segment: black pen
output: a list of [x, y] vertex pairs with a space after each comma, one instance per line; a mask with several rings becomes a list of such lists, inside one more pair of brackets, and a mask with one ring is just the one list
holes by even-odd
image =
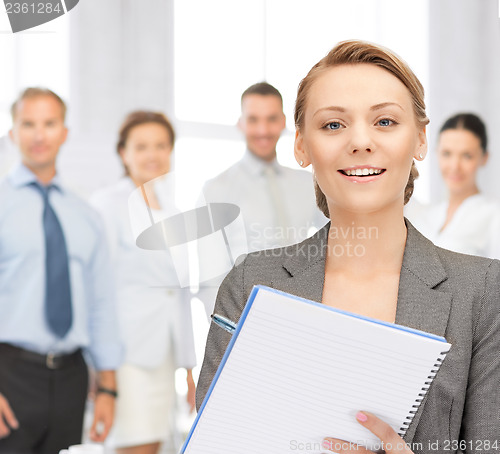
[[237, 325], [237, 324], [230, 320], [220, 315], [216, 314], [212, 314], [211, 317], [213, 321], [214, 322], [220, 327], [227, 331], [228, 333], [233, 334], [236, 329]]

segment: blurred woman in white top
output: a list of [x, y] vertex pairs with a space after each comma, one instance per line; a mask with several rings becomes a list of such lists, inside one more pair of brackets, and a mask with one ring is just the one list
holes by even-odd
[[118, 372], [119, 393], [112, 439], [118, 454], [156, 454], [159, 450], [161, 442], [166, 440], [173, 425], [172, 414], [176, 397], [174, 378], [176, 367], [187, 368], [188, 402], [193, 409], [195, 389], [191, 371], [195, 364], [194, 344], [189, 289], [180, 289], [173, 262], [168, 250], [145, 250], [136, 246], [135, 237], [132, 227], [134, 212], [129, 212], [129, 199], [139, 203], [151, 216], [160, 217], [163, 212], [171, 213], [174, 206], [173, 187], [165, 175], [169, 173], [174, 140], [174, 131], [170, 123], [162, 113], [137, 111], [128, 115], [120, 130], [117, 150], [123, 162], [126, 175], [115, 184], [94, 194], [91, 201], [104, 217], [113, 258], [118, 295], [118, 308], [121, 331], [126, 350], [125, 363]]
[[477, 182], [478, 170], [487, 163], [488, 157], [486, 128], [484, 123], [477, 115], [470, 113], [459, 113], [447, 119], [441, 128], [437, 150], [440, 170], [448, 191], [447, 199], [418, 212], [412, 217], [409, 212], [410, 219], [420, 231], [437, 245], [458, 252], [495, 258], [500, 258], [500, 206], [499, 202], [486, 196], [480, 192]]

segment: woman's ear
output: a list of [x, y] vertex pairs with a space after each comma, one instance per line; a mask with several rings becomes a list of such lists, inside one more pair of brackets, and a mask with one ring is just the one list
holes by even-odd
[[487, 164], [489, 157], [489, 152], [487, 151], [482, 154], [481, 164], [480, 162], [481, 167], [482, 166], [485, 166]]
[[426, 127], [423, 127], [420, 131], [418, 135], [418, 144], [416, 152], [414, 156], [414, 158], [420, 161], [424, 159], [426, 155], [428, 150], [428, 146], [426, 132]]
[[118, 153], [124, 165], [128, 164], [127, 163], [127, 159], [125, 149], [126, 148], [122, 147], [120, 149], [119, 147]]
[[295, 135], [294, 150], [294, 155], [297, 162], [303, 168], [307, 167], [310, 163], [308, 156], [304, 148], [304, 143], [303, 136], [297, 128]]

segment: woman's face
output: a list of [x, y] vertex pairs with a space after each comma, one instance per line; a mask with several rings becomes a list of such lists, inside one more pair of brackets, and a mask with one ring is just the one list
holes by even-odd
[[421, 159], [419, 155], [426, 156], [426, 142], [425, 129], [417, 126], [411, 97], [407, 88], [394, 76], [385, 70], [371, 64], [338, 65], [319, 75], [310, 88], [306, 103], [303, 129], [296, 133], [295, 152], [298, 161], [303, 160], [306, 165], [312, 164], [317, 181], [326, 197], [331, 216], [338, 210], [360, 213], [382, 210], [390, 205], [402, 208], [404, 204], [404, 193], [413, 159]]
[[438, 150], [439, 164], [442, 176], [451, 194], [466, 194], [477, 192], [476, 177], [478, 169], [485, 164], [487, 160], [487, 155], [482, 151], [480, 139], [470, 131], [462, 129], [450, 129], [442, 132], [439, 137]]
[[145, 123], [134, 127], [130, 130], [124, 147], [120, 153], [123, 161], [129, 172], [130, 176], [136, 184], [143, 184], [153, 179], [169, 172], [172, 148], [171, 139], [168, 130], [163, 126], [157, 123]]

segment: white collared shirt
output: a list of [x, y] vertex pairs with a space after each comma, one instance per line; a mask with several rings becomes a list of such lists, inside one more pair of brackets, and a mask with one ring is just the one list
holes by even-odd
[[30, 184], [38, 179], [25, 165], [19, 164], [13, 168], [0, 184], [0, 340], [39, 353], [68, 353], [80, 348], [88, 348], [96, 367], [101, 370], [115, 370], [121, 361], [122, 352], [116, 320], [114, 288], [112, 284], [112, 271], [102, 223], [97, 213], [82, 200], [64, 187], [57, 176], [51, 182], [58, 190], [49, 191], [49, 199], [63, 230], [68, 253], [72, 301], [73, 319], [71, 329], [64, 338], [58, 339], [49, 328], [44, 316], [45, 294], [45, 261], [43, 217], [44, 203], [39, 191]]
[[[246, 231], [249, 252], [297, 243], [310, 236], [328, 221], [316, 206], [312, 174], [306, 171], [292, 169], [281, 165], [275, 160], [269, 163], [254, 156], [248, 149], [243, 158], [231, 167], [213, 179], [206, 182], [203, 188], [203, 195], [206, 202], [214, 203], [219, 202], [232, 203], [240, 207]], [[269, 194], [269, 189], [264, 170], [266, 166], [271, 166], [275, 172], [277, 184], [282, 193], [288, 225], [277, 225], [273, 204]]]
[[[235, 250], [244, 250], [250, 252], [284, 246], [297, 243], [310, 236], [326, 224], [328, 220], [316, 205], [312, 173], [302, 170], [295, 170], [281, 165], [275, 160], [268, 162], [260, 159], [247, 150], [242, 159], [218, 176], [206, 182], [203, 188], [204, 203], [232, 203], [240, 208], [246, 235], [246, 243], [234, 246], [235, 242], [245, 241], [244, 237], [233, 238], [233, 246]], [[265, 170], [266, 166], [271, 166], [275, 172], [275, 182], [281, 193], [288, 225], [279, 225], [269, 188]], [[218, 277], [201, 283], [197, 297], [204, 303], [207, 315], [211, 314], [217, 290], [224, 276]]]
[[418, 210], [408, 210], [406, 214], [415, 227], [424, 235], [440, 247], [462, 253], [500, 259], [500, 202], [479, 193], [469, 197], [463, 201], [446, 227], [441, 231], [446, 219], [448, 204], [447, 200], [437, 204], [419, 208]]
[[[129, 177], [125, 177], [115, 184], [94, 193], [90, 201], [103, 218], [110, 246], [115, 274], [118, 299], [117, 309], [121, 335], [125, 348], [125, 362], [143, 367], [156, 367], [162, 363], [169, 354], [173, 353], [176, 367], [192, 368], [196, 364], [190, 300], [191, 296], [189, 288], [181, 289], [172, 259], [168, 250], [147, 250], [139, 248], [135, 241], [138, 231], [144, 228], [149, 220], [145, 203], [141, 195], [137, 198], [137, 188]], [[172, 213], [171, 207], [164, 206], [172, 203], [173, 196], [167, 187], [156, 194], [161, 206], [167, 208]], [[131, 220], [129, 206], [131, 194], [138, 210], [145, 208], [136, 218]], [[157, 221], [162, 217], [159, 211], [151, 213]]]

